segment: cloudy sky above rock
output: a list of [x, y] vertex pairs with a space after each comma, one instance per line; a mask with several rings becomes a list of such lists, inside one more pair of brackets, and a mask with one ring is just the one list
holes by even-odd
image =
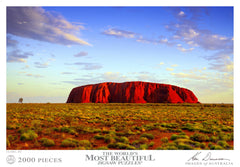
[[233, 7], [227, 7], [7, 7], [7, 102], [17, 102], [19, 97], [23, 97], [23, 102], [66, 102], [69, 93], [73, 87], [104, 82], [144, 81], [171, 84], [190, 89], [196, 94], [200, 102], [207, 103], [233, 103]]

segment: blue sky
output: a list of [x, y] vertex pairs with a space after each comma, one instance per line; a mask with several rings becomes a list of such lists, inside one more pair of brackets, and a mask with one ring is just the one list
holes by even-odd
[[7, 7], [7, 102], [17, 102], [19, 97], [23, 97], [24, 102], [65, 102], [72, 88], [83, 85], [104, 82], [144, 81], [171, 84], [190, 89], [196, 94], [200, 102], [207, 103], [233, 103], [233, 7], [228, 7]]

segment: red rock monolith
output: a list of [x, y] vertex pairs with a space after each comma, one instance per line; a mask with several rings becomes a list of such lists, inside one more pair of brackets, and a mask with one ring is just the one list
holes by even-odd
[[120, 83], [108, 82], [96, 84], [88, 85], [77, 87], [72, 89], [68, 98], [67, 103], [199, 103], [197, 98], [192, 91], [187, 89], [172, 85], [166, 84], [153, 83], [147, 82], [136, 81], [132, 82], [128, 82]]

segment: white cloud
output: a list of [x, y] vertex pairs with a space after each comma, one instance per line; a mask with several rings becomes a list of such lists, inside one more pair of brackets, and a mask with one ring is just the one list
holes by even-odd
[[82, 51], [74, 55], [74, 57], [83, 57], [88, 55], [88, 52], [87, 52]]
[[37, 74], [33, 74], [29, 73], [25, 75], [29, 77], [41, 78], [44, 76]]
[[7, 47], [16, 47], [17, 46], [19, 42], [16, 40], [12, 39], [12, 37], [8, 35], [7, 38]]
[[234, 64], [232, 59], [233, 55], [232, 50], [226, 50], [218, 52], [216, 54], [209, 56], [202, 57], [205, 59], [209, 61], [209, 65], [210, 65], [209, 69], [210, 69], [222, 72], [231, 72], [231, 73], [233, 72], [233, 68]]
[[170, 74], [178, 78], [182, 78], [195, 79], [197, 80], [206, 79], [206, 76], [200, 75], [189, 73], [185, 73], [179, 72], [181, 73], [172, 73]]
[[70, 72], [61, 72], [61, 74], [66, 75], [74, 74], [76, 73]]
[[44, 63], [38, 62], [33, 63], [35, 64], [35, 67], [40, 68], [47, 68], [49, 65], [49, 63], [47, 62]]
[[221, 63], [211, 63], [209, 69], [211, 69], [223, 72], [233, 72], [234, 64], [231, 60], [226, 60]]
[[153, 43], [155, 41], [148, 39], [146, 39], [141, 36], [137, 39], [136, 40], [137, 42], [144, 43]]
[[89, 63], [81, 62], [77, 62], [75, 63], [65, 63], [65, 65], [75, 65], [83, 67], [82, 68], [82, 70], [95, 70], [103, 68], [101, 67], [103, 66], [97, 63]]
[[182, 52], [189, 52], [194, 50], [194, 48], [185, 49], [185, 48], [180, 45], [178, 45], [177, 49], [181, 51]]
[[106, 72], [104, 73], [99, 75], [99, 77], [97, 78], [99, 81], [106, 82], [122, 82], [131, 81], [135, 80], [134, 77], [130, 77], [123, 74], [119, 72]]
[[17, 49], [16, 49], [8, 53], [7, 54], [7, 62], [21, 62], [26, 63], [29, 56], [33, 56], [33, 53], [31, 52], [22, 52], [21, 50]]
[[182, 11], [181, 11], [177, 14], [180, 16], [184, 16], [186, 14]]
[[7, 7], [7, 33], [22, 37], [28, 38], [36, 40], [65, 45], [70, 45], [74, 44], [81, 45], [90, 45], [89, 43], [80, 38], [76, 36], [83, 27], [84, 26], [74, 25], [69, 22], [62, 16], [55, 13], [54, 14], [47, 11], [42, 8], [38, 7]]
[[170, 66], [172, 67], [178, 67], [178, 64], [174, 64], [172, 65]]
[[174, 69], [172, 68], [166, 68], [167, 71], [174, 71]]
[[[229, 37], [218, 34], [215, 34], [215, 33], [205, 29], [201, 29], [197, 23], [197, 21], [202, 18], [200, 17], [204, 14], [204, 10], [199, 9], [195, 8], [188, 8], [185, 10], [189, 10], [192, 16], [187, 18], [188, 17], [178, 17], [183, 15], [186, 14], [182, 11], [176, 10], [174, 15], [177, 19], [177, 23], [170, 23], [164, 27], [168, 30], [168, 31], [172, 33], [171, 41], [169, 42], [174, 42], [175, 40], [179, 40], [183, 42], [191, 47], [198, 47], [202, 48], [206, 50], [217, 50], [232, 49], [233, 47], [233, 42], [232, 38], [234, 37]], [[184, 49], [179, 48], [180, 50], [185, 51]]]
[[136, 36], [137, 34], [133, 32], [123, 30], [117, 29], [107, 29], [109, 30], [105, 30], [103, 33], [103, 34], [117, 37], [132, 38], [136, 38]]

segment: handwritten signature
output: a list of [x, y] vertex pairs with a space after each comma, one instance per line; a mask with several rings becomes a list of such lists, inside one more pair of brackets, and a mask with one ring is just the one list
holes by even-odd
[[187, 161], [200, 161], [198, 160], [207, 161], [230, 161], [230, 159], [224, 158], [218, 158], [212, 157], [211, 151], [210, 153], [209, 151], [206, 155], [202, 155], [202, 152], [198, 152]]

